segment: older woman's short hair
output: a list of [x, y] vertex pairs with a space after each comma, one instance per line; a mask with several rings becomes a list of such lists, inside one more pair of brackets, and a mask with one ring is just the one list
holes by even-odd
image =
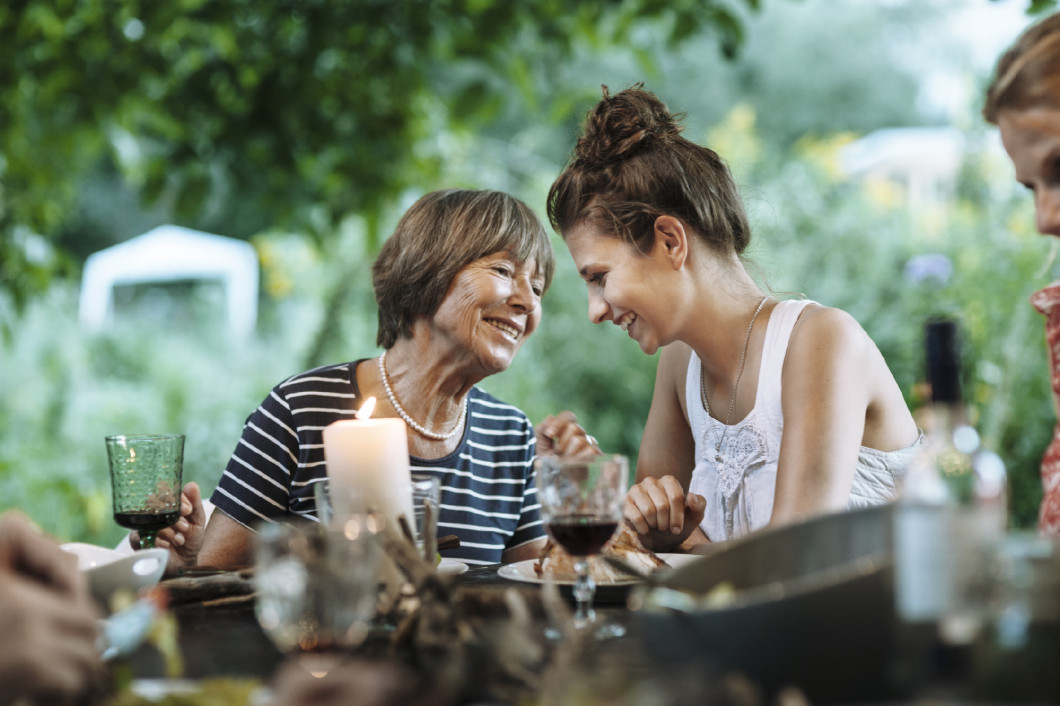
[[411, 336], [413, 323], [420, 318], [430, 318], [437, 312], [456, 274], [471, 262], [495, 253], [506, 252], [515, 260], [522, 263], [533, 259], [546, 289], [551, 282], [555, 266], [555, 256], [549, 239], [540, 220], [528, 206], [517, 198], [498, 191], [447, 189], [426, 194], [408, 209], [382, 248], [372, 270], [373, 282], [379, 317], [377, 344], [388, 349], [400, 338]]

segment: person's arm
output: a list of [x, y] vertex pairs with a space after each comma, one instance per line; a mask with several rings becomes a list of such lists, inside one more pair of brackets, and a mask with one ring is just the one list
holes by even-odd
[[74, 703], [101, 685], [104, 672], [96, 646], [97, 610], [90, 597], [74, 557], [64, 552], [50, 539], [44, 536], [20, 513], [11, 512], [0, 517], [0, 630], [4, 634], [0, 644], [0, 704], [14, 703], [26, 697], [34, 703]]
[[198, 554], [198, 565], [229, 569], [247, 566], [253, 562], [254, 533], [249, 527], [262, 520], [280, 521], [285, 518], [289, 502], [290, 484], [297, 474], [301, 449], [297, 423], [294, 419], [281, 385], [274, 388], [247, 420], [240, 437], [212, 497], [215, 508], [206, 527]]
[[[528, 430], [534, 443], [530, 444], [529, 451], [523, 459], [524, 475], [519, 517], [515, 531], [508, 540], [501, 556], [502, 563], [506, 564], [526, 560], [539, 558], [547, 540], [541, 514], [534, 463], [536, 457], [541, 450], [538, 445], [542, 436], [542, 429], [544, 422], [536, 427], [530, 426], [527, 419]], [[573, 413], [565, 412], [556, 416], [563, 419], [550, 418], [557, 426], [550, 430], [546, 430], [546, 435], [562, 434], [567, 440], [553, 449], [553, 453], [560, 453], [560, 447], [571, 448], [572, 437], [584, 437], [584, 431], [576, 424]], [[590, 453], [600, 453], [593, 448]]]
[[687, 549], [698, 541], [707, 541], [705, 535], [696, 531], [705, 513], [706, 504], [702, 496], [687, 493], [695, 461], [695, 445], [683, 406], [685, 376], [691, 352], [685, 344], [676, 343], [665, 347], [660, 354], [652, 402], [637, 461], [636, 482], [627, 495], [624, 511], [625, 516], [632, 524], [646, 547], [660, 551], [673, 550], [682, 545]]
[[854, 319], [841, 310], [813, 306], [803, 312], [792, 333], [782, 373], [782, 405], [784, 426], [779, 455], [775, 495], [771, 524], [784, 524], [822, 513], [843, 510], [847, 505], [856, 467], [858, 453], [865, 433], [866, 415], [883, 363], [883, 372], [889, 377], [885, 364], [873, 356], [875, 346]]
[[222, 511], [217, 510], [212, 515], [204, 535], [201, 549], [198, 555], [200, 565], [228, 569], [233, 569], [248, 566], [253, 564], [254, 532], [230, 517]]
[[675, 476], [687, 490], [695, 463], [695, 451], [694, 442], [684, 409], [684, 389], [686, 372], [692, 349], [681, 343], [675, 343], [661, 349], [653, 394], [637, 461], [635, 483], [649, 477], [660, 478], [669, 475]]
[[502, 563], [506, 564], [521, 561], [534, 559], [535, 560], [539, 558], [543, 550], [547, 540], [543, 537], [536, 540], [530, 541], [518, 546], [503, 551], [502, 558]]

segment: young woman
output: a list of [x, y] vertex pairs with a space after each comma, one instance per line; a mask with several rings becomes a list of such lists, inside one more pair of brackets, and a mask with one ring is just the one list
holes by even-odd
[[[994, 79], [988, 89], [983, 114], [989, 122], [999, 126], [1003, 144], [1015, 167], [1016, 179], [1034, 194], [1037, 228], [1042, 234], [1060, 237], [1060, 13], [1056, 13], [1030, 27], [999, 60]], [[1060, 426], [1043, 457], [1041, 470], [1044, 492], [1039, 518], [1039, 531], [1048, 534], [1060, 534]], [[1047, 317], [1046, 335], [1051, 357], [1053, 391], [1060, 405], [1060, 282], [1056, 282], [1031, 296], [1032, 305]]]
[[882, 355], [861, 327], [846, 313], [808, 301], [779, 301], [758, 288], [739, 258], [749, 243], [750, 230], [738, 192], [726, 166], [715, 152], [682, 138], [680, 125], [656, 96], [637, 87], [611, 95], [607, 93], [590, 113], [569, 165], [553, 184], [548, 199], [549, 220], [562, 235], [589, 291], [589, 319], [619, 325], [650, 355], [661, 349], [654, 394], [638, 458], [636, 483], [628, 495], [625, 512], [650, 547], [660, 550], [737, 537], [768, 525], [795, 521], [815, 514], [888, 501], [896, 494], [896, 480], [920, 435]]

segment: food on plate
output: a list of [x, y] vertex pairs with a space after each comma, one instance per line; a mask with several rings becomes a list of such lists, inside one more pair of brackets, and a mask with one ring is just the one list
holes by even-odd
[[[604, 549], [603, 554], [618, 557], [633, 568], [645, 574], [669, 565], [656, 554], [643, 547], [639, 540], [636, 530], [628, 523], [624, 521], [614, 537]], [[549, 539], [533, 567], [536, 575], [542, 578], [548, 577], [556, 581], [576, 581], [577, 575], [574, 566], [574, 558]], [[590, 574], [596, 583], [611, 583], [628, 581], [633, 577], [613, 567], [598, 555], [589, 558]]]

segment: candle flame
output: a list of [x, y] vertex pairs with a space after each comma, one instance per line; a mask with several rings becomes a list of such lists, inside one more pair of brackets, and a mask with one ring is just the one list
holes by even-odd
[[376, 398], [373, 396], [369, 396], [364, 402], [355, 415], [355, 418], [359, 420], [370, 418], [376, 404]]

